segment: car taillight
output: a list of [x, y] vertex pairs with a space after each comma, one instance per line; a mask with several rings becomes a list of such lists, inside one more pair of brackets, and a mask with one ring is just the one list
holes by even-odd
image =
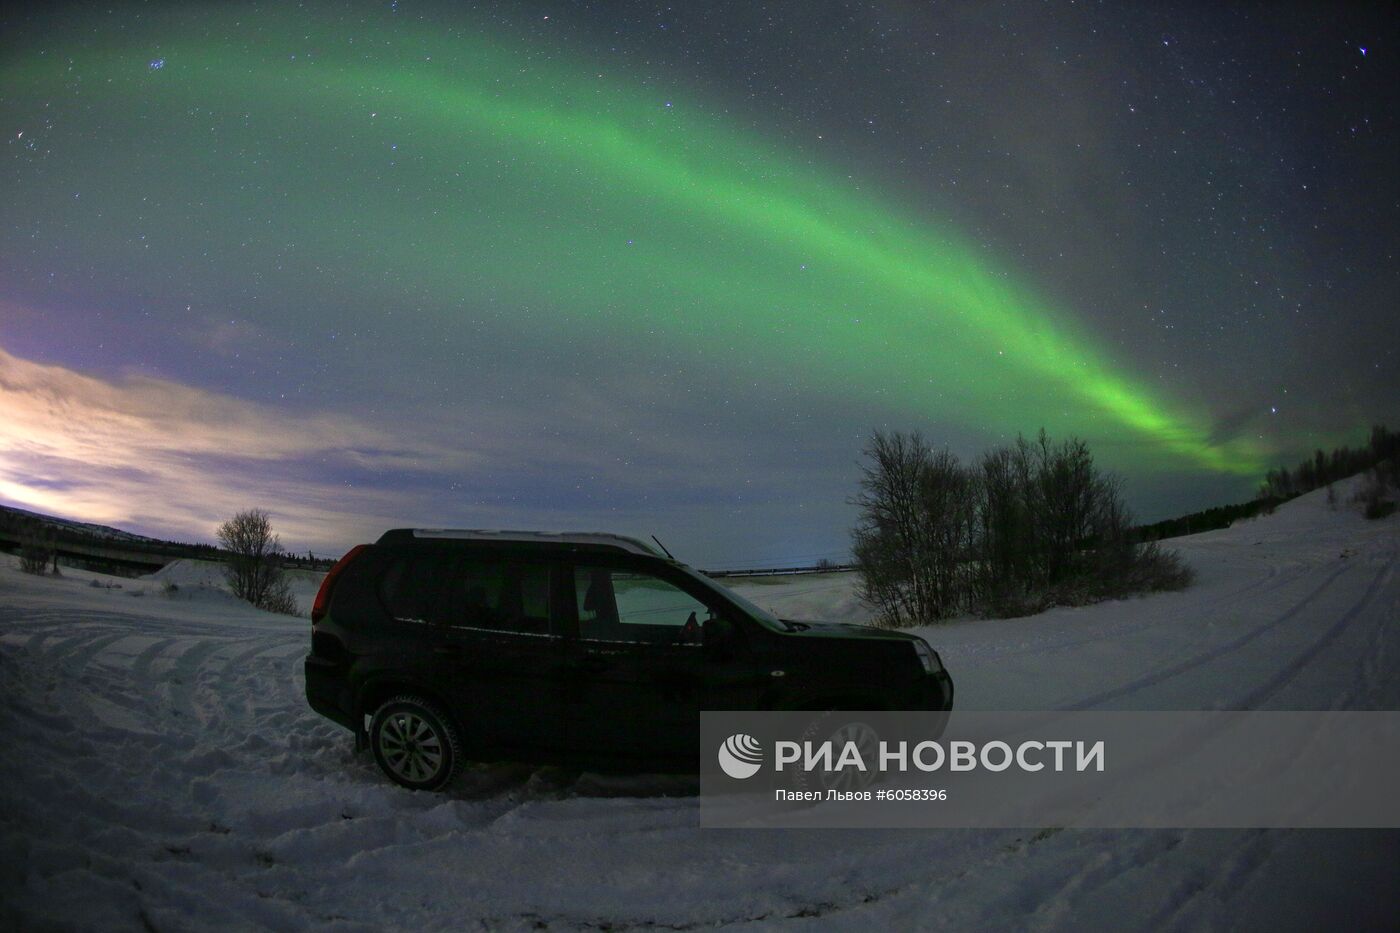
[[314, 625], [320, 621], [326, 614], [334, 584], [338, 576], [344, 569], [367, 545], [357, 545], [342, 557], [326, 574], [315, 598], [311, 613], [311, 620]]

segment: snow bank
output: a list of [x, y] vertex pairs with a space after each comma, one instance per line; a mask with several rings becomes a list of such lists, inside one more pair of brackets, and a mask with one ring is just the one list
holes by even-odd
[[[177, 559], [154, 573], [141, 578], [162, 586], [172, 585], [182, 590], [191, 589], [197, 592], [217, 591], [228, 594], [223, 562], [192, 559]], [[302, 615], [309, 617], [311, 607], [325, 573], [321, 572], [295, 568], [284, 571], [293, 595], [296, 599]]]

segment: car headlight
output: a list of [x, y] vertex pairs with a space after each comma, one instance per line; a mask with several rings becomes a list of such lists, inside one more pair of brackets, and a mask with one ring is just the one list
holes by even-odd
[[926, 673], [935, 673], [942, 670], [942, 665], [937, 655], [928, 643], [917, 637], [913, 643], [915, 651]]

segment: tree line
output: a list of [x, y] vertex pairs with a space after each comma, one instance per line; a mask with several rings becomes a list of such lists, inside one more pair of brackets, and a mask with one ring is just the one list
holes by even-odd
[[1135, 541], [1151, 541], [1200, 533], [1229, 527], [1236, 521], [1270, 513], [1285, 500], [1275, 497], [1262, 497], [1246, 502], [1214, 507], [1154, 523], [1137, 526], [1131, 533]]
[[1015, 443], [990, 450], [968, 465], [947, 450], [936, 450], [917, 432], [876, 432], [864, 450], [859, 492], [852, 502], [861, 510], [853, 535], [853, 553], [861, 578], [861, 596], [878, 609], [882, 624], [894, 627], [932, 623], [965, 612], [996, 616], [1031, 614], [1053, 605], [1079, 604], [1138, 592], [1185, 587], [1192, 573], [1173, 553], [1133, 539], [1131, 516], [1122, 499], [1117, 478], [1098, 469], [1086, 442], [1072, 437], [1057, 444], [1043, 430], [1032, 440], [1019, 435]]
[[1388, 500], [1389, 491], [1400, 486], [1400, 432], [1389, 431], [1383, 424], [1373, 425], [1366, 446], [1354, 448], [1345, 446], [1334, 448], [1329, 454], [1320, 449], [1292, 469], [1285, 467], [1269, 471], [1260, 488], [1260, 498], [1289, 499], [1323, 487], [1330, 487], [1334, 482], [1365, 472], [1371, 474], [1358, 492], [1357, 497], [1367, 518], [1380, 518], [1394, 510], [1394, 503]]

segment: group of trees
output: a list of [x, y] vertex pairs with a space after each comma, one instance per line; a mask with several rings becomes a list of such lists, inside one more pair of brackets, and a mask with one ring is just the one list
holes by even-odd
[[1274, 497], [1264, 497], [1241, 503], [1215, 507], [1133, 528], [1132, 536], [1136, 541], [1149, 541], [1194, 534], [1230, 527], [1235, 521], [1253, 518], [1271, 511], [1284, 500]]
[[48, 573], [59, 574], [56, 536], [52, 530], [44, 527], [37, 521], [22, 531], [20, 537], [20, 569], [25, 572], [39, 575]]
[[1386, 500], [1393, 497], [1400, 483], [1400, 433], [1391, 432], [1383, 424], [1372, 427], [1367, 445], [1357, 448], [1339, 447], [1326, 454], [1320, 449], [1292, 469], [1285, 468], [1269, 471], [1260, 486], [1258, 497], [1248, 502], [1216, 507], [1138, 527], [1134, 531], [1134, 537], [1141, 542], [1229, 527], [1233, 522], [1269, 513], [1284, 501], [1322, 487], [1329, 487], [1328, 501], [1335, 506], [1336, 499], [1331, 487], [1334, 482], [1370, 471], [1353, 498], [1369, 518], [1380, 518], [1395, 506]]
[[992, 449], [970, 466], [946, 450], [935, 451], [919, 433], [876, 433], [866, 448], [859, 493], [853, 501], [862, 511], [853, 535], [853, 554], [862, 578], [862, 596], [880, 610], [882, 623], [892, 626], [926, 624], [966, 611], [1002, 616], [1030, 613], [1055, 604], [1076, 604], [1128, 593], [1186, 586], [1191, 574], [1171, 553], [1132, 540], [1130, 515], [1121, 498], [1116, 478], [1098, 471], [1086, 443], [1074, 438], [1055, 444], [1043, 430], [1033, 441], [1020, 436], [1013, 445]]
[[1396, 490], [1400, 490], [1400, 433], [1390, 431], [1383, 425], [1374, 425], [1366, 446], [1357, 448], [1345, 447], [1334, 448], [1329, 454], [1318, 448], [1312, 457], [1301, 462], [1291, 470], [1285, 467], [1269, 471], [1260, 489], [1261, 496], [1281, 500], [1295, 497], [1322, 487], [1328, 487], [1328, 500], [1335, 505], [1335, 497], [1331, 487], [1334, 482], [1362, 473], [1369, 473], [1353, 498], [1368, 519], [1378, 519], [1394, 511]]
[[57, 538], [54, 529], [43, 521], [41, 516], [16, 510], [0, 508], [0, 543], [18, 553], [20, 569], [27, 573], [38, 574], [59, 573], [57, 558]]
[[1366, 446], [1355, 448], [1343, 446], [1333, 449], [1330, 454], [1318, 449], [1311, 458], [1302, 461], [1291, 470], [1285, 467], [1269, 471], [1260, 489], [1261, 497], [1282, 500], [1292, 498], [1366, 471], [1380, 467], [1388, 475], [1382, 478], [1393, 479], [1400, 459], [1400, 432], [1389, 431], [1384, 425], [1374, 425]]

